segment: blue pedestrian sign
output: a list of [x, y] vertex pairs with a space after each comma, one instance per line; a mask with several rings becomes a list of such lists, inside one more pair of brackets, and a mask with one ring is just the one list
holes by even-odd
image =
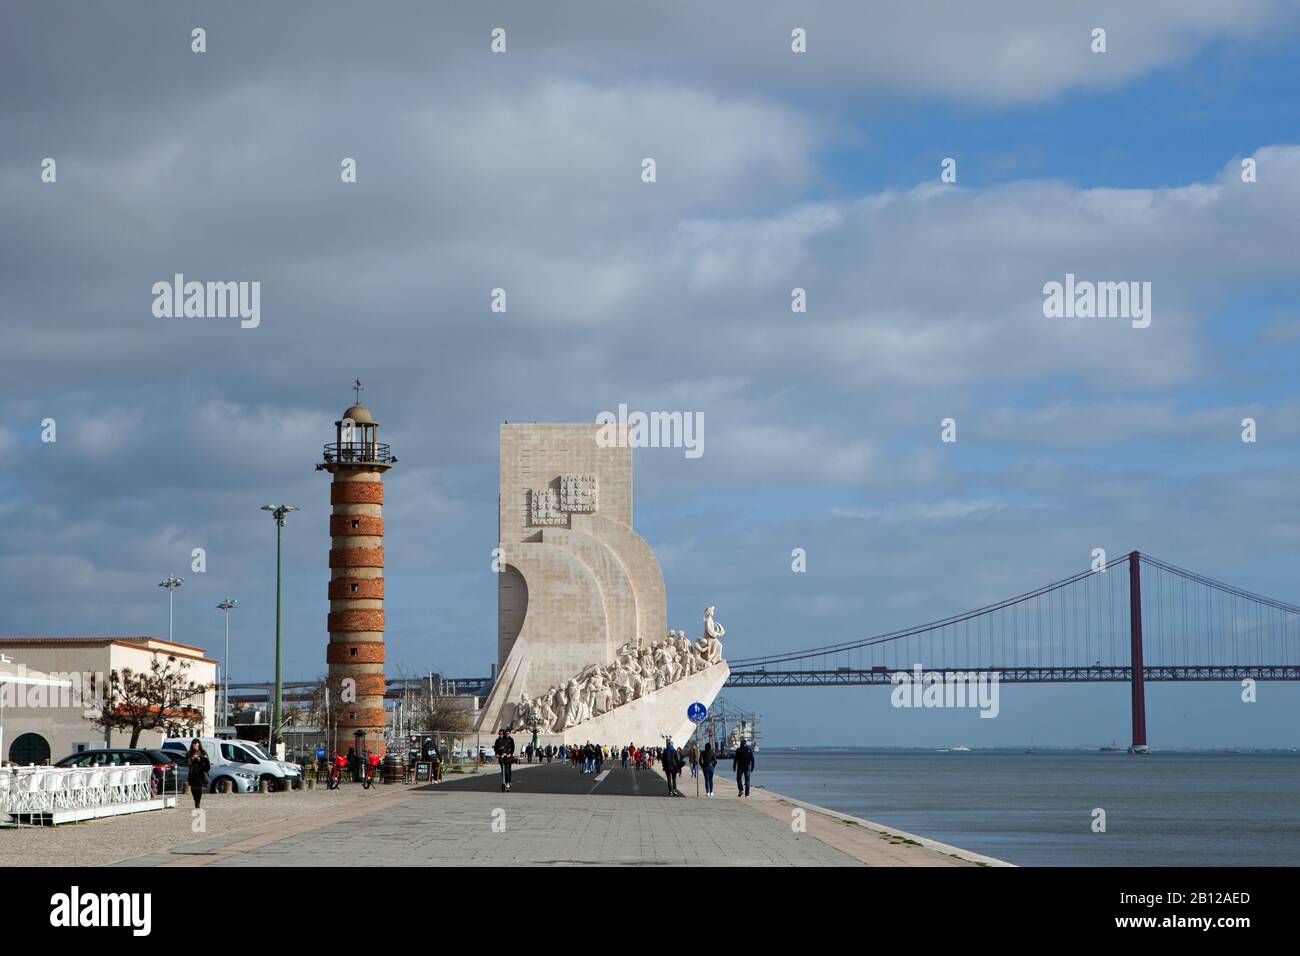
[[708, 710], [706, 706], [699, 702], [694, 702], [688, 707], [687, 712], [688, 719], [697, 724], [705, 719], [708, 714]]

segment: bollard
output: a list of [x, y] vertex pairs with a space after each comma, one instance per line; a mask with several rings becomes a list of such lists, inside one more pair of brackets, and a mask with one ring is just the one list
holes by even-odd
[[269, 785], [267, 779], [264, 778], [258, 781], [258, 792], [264, 794], [270, 792]]
[[232, 786], [232, 781], [228, 778], [222, 778], [218, 784], [219, 793], [227, 794], [231, 792]]
[[309, 790], [314, 790], [315, 786], [315, 782], [314, 778], [308, 778], [306, 781], [306, 788]]

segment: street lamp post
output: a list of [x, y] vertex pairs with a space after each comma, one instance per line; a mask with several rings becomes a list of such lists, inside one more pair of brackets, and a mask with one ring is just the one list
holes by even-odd
[[184, 579], [171, 575], [157, 586], [167, 589], [169, 597], [169, 642], [172, 642], [173, 632], [174, 608], [173, 603], [174, 591], [183, 586]]
[[229, 701], [229, 662], [230, 658], [229, 643], [229, 611], [238, 607], [238, 601], [227, 597], [223, 602], [215, 606], [225, 612], [225, 654], [222, 661], [223, 679], [223, 717], [225, 724], [229, 725], [230, 718]]
[[275, 692], [270, 729], [268, 739], [268, 747], [274, 752], [274, 740], [279, 727], [282, 710], [282, 610], [282, 532], [287, 514], [299, 510], [296, 506], [281, 505], [277, 506], [267, 505], [260, 510], [271, 512], [276, 521], [277, 529], [276, 623], [275, 654]]

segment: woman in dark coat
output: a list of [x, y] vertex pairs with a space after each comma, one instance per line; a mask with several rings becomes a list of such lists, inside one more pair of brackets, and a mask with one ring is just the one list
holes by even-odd
[[717, 758], [716, 754], [713, 750], [711, 743], [706, 743], [705, 747], [700, 756], [700, 765], [704, 775], [706, 793], [706, 797], [713, 797], [713, 781]]
[[186, 762], [188, 770], [188, 785], [191, 791], [196, 809], [200, 808], [201, 797], [208, 784], [208, 774], [210, 770], [210, 761], [204, 749], [200, 740], [196, 738], [192, 740], [190, 749], [186, 755]]
[[667, 779], [669, 795], [679, 795], [677, 788], [677, 779], [682, 767], [681, 753], [675, 749], [670, 738], [661, 756], [661, 765]]

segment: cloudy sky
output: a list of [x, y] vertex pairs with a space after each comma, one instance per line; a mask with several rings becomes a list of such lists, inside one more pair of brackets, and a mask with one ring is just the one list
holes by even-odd
[[[176, 604], [176, 638], [220, 650], [220, 598], [233, 595], [232, 674], [266, 680], [272, 669], [274, 529], [261, 504], [298, 504], [286, 531], [286, 664], [291, 679], [324, 670], [328, 479], [312, 470], [357, 377], [400, 462], [387, 479], [389, 671], [483, 675], [495, 658], [497, 425], [502, 421], [589, 421], [616, 405], [703, 414], [705, 455], [653, 448], [636, 452], [636, 524], [664, 565], [671, 626], [698, 633], [702, 608], [716, 604], [731, 658], [854, 639], [976, 607], [1087, 568], [1092, 549], [1138, 550], [1280, 599], [1300, 599], [1298, 282], [1300, 6], [1288, 0], [782, 4], [422, 3], [158, 3], [54, 5], [19, 0], [0, 12], [0, 316], [6, 413], [0, 421], [1, 634], [166, 634], [166, 574], [187, 578]], [[998, 721], [963, 713], [893, 711], [881, 689], [732, 691], [732, 701], [760, 711], [773, 744], [1093, 744], [1127, 736], [1126, 687], [1006, 688]], [[1268, 684], [1249, 707], [1229, 684], [1148, 689], [1152, 746], [1295, 745], [1300, 689]], [[261, 323], [153, 316], [151, 287], [179, 272], [189, 279], [261, 282]], [[1042, 286], [1065, 277], [1152, 283], [1152, 322], [1044, 318]], [[807, 289], [808, 312], [790, 311], [793, 287]], [[791, 53], [792, 29], [807, 30], [807, 54]], [[791, 573], [791, 549], [806, 549], [807, 573]], [[1258, 442], [1240, 441], [1245, 416], [1258, 420]], [[207, 549], [206, 573], [189, 571], [194, 547]], [[959, 441], [940, 442], [940, 420], [952, 417]], [[357, 160], [357, 183], [340, 181], [343, 158]], [[193, 28], [207, 30], [207, 53], [191, 52]], [[957, 159], [957, 182], [940, 181], [944, 158]], [[489, 309], [496, 287], [507, 290], [508, 312]], [[44, 158], [57, 161], [57, 182], [41, 182]], [[57, 421], [57, 442], [40, 441], [45, 418]], [[489, 48], [496, 27], [506, 30], [506, 54]], [[644, 158], [656, 160], [657, 182], [641, 181]], [[1096, 27], [1106, 29], [1106, 53], [1091, 52]], [[1256, 182], [1242, 182], [1242, 160], [1255, 159]]]

